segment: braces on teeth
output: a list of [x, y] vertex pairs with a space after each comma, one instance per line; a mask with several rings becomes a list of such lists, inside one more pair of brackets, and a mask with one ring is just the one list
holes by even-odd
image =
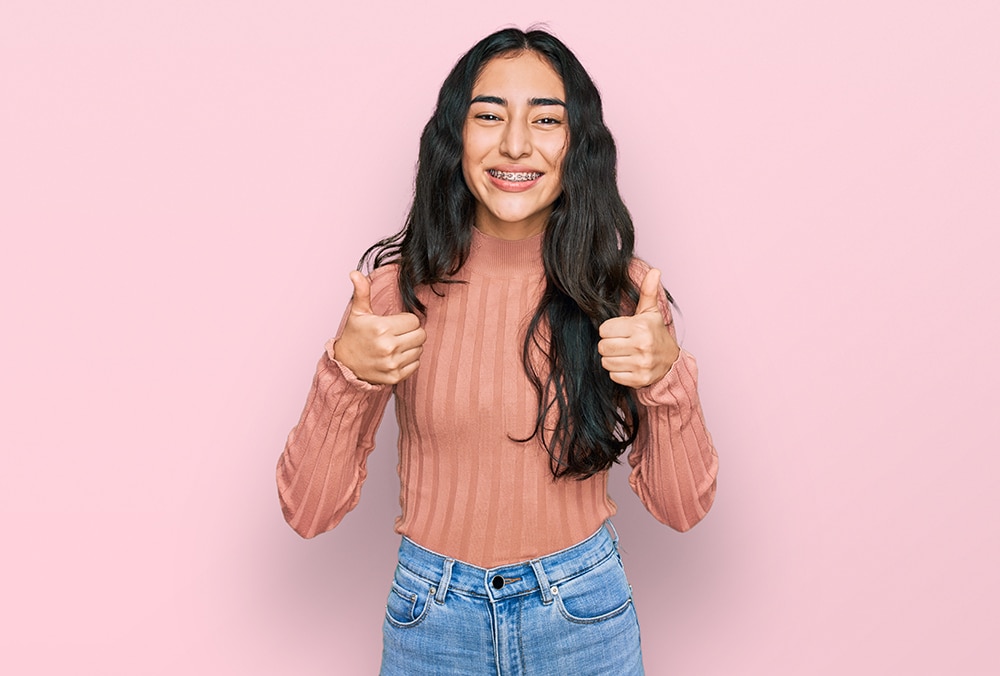
[[489, 170], [489, 173], [495, 177], [508, 181], [520, 182], [534, 180], [541, 176], [541, 173], [537, 172], [506, 172], [495, 170]]

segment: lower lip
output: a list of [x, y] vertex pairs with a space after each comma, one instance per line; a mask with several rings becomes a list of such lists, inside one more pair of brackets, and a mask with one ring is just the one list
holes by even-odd
[[528, 190], [538, 183], [544, 174], [535, 179], [528, 181], [510, 181], [504, 180], [486, 172], [486, 174], [494, 186], [503, 191], [508, 192], [520, 192]]

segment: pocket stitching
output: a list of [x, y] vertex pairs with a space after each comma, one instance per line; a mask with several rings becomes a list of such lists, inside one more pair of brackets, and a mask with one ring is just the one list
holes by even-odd
[[[385, 612], [385, 618], [391, 624], [399, 628], [408, 628], [413, 627], [422, 622], [426, 617], [432, 604], [431, 599], [434, 593], [434, 587], [430, 587], [429, 593], [423, 609], [418, 617], [408, 622], [401, 622], [390, 615], [387, 602]], [[410, 613], [412, 617], [413, 609], [419, 596], [417, 593], [410, 592], [401, 586], [394, 580], [391, 587], [390, 593], [394, 593], [401, 597], [404, 601], [409, 601], [413, 604]]]
[[591, 624], [601, 622], [612, 618], [625, 612], [632, 603], [632, 599], [631, 594], [622, 605], [604, 614], [591, 618], [582, 618], [572, 615], [567, 611], [559, 594], [553, 594], [557, 607], [564, 618], [571, 622], [579, 624]]

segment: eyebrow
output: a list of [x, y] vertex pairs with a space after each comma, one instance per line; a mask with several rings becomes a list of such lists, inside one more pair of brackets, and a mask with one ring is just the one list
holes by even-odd
[[[532, 98], [528, 100], [529, 106], [561, 106], [566, 107], [565, 102], [557, 98], [541, 97], [543, 98]], [[480, 95], [473, 98], [470, 104], [479, 102], [498, 105], [506, 107], [508, 104], [507, 100], [500, 97], [489, 95]]]

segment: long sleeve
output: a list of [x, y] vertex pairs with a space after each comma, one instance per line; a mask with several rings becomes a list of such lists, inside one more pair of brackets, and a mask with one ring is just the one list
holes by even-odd
[[[334, 339], [331, 339], [317, 366], [305, 407], [298, 423], [291, 431], [277, 465], [277, 487], [284, 517], [291, 527], [303, 537], [309, 538], [334, 528], [346, 514], [358, 504], [362, 485], [367, 474], [366, 461], [375, 444], [375, 435], [393, 388], [383, 385], [373, 385], [358, 379], [347, 367], [332, 358]], [[385, 304], [387, 288], [373, 280], [373, 304]], [[381, 293], [376, 291], [376, 285], [382, 286]]]
[[[394, 387], [369, 385], [333, 359], [333, 349], [321, 357], [302, 417], [291, 433], [277, 468], [278, 489], [286, 521], [306, 538], [333, 528], [359, 500], [366, 462], [389, 397], [394, 397], [399, 436], [400, 513], [393, 528], [426, 548], [486, 568], [527, 560], [569, 547], [594, 533], [617, 508], [608, 493], [607, 471], [583, 480], [553, 480], [549, 457], [537, 437], [520, 443], [538, 416], [535, 394], [520, 362], [526, 324], [545, 286], [541, 235], [523, 240], [500, 240], [473, 230], [469, 258], [452, 283], [441, 289], [420, 288], [426, 311], [420, 320], [426, 334], [418, 369]], [[693, 357], [684, 352], [661, 381], [639, 391], [639, 435], [628, 457], [632, 466], [631, 485], [648, 510], [658, 519], [682, 531], [691, 527], [710, 508], [717, 462], [698, 404]], [[396, 266], [389, 264], [371, 272], [372, 311], [383, 316], [403, 312]], [[637, 260], [630, 274], [640, 282], [648, 267]], [[661, 312], [669, 320], [665, 295], [660, 298]]]
[[[715, 497], [718, 459], [711, 437], [706, 427], [697, 390], [697, 367], [693, 355], [683, 350], [666, 375], [659, 381], [637, 391], [641, 414], [640, 433], [627, 458], [632, 469], [629, 480], [631, 486], [649, 512], [659, 521], [679, 531], [689, 530], [706, 515]], [[674, 330], [666, 297], [661, 290], [659, 307], [672, 334]]]

